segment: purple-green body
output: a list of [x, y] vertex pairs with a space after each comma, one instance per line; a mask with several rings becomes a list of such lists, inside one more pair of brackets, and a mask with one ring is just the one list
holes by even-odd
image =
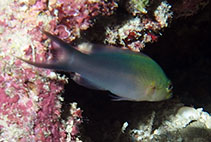
[[[149, 57], [141, 53], [136, 53], [126, 50], [117, 49], [109, 47], [103, 46], [105, 47], [97, 47], [97, 45], [89, 44], [89, 46], [92, 46], [95, 51], [89, 54], [82, 53], [56, 37], [46, 32], [44, 32], [49, 38], [58, 44], [61, 48], [65, 50], [65, 58], [62, 60], [59, 59], [56, 63], [44, 64], [46, 63], [35, 63], [30, 61], [22, 60], [28, 63], [38, 67], [73, 72], [79, 73], [82, 78], [76, 81], [82, 85], [91, 88], [95, 88], [103, 90], [107, 90], [120, 97], [115, 100], [145, 101], [159, 101], [167, 99], [171, 97], [171, 93], [170, 82], [161, 68], [158, 64]], [[102, 48], [102, 50], [98, 49]]]

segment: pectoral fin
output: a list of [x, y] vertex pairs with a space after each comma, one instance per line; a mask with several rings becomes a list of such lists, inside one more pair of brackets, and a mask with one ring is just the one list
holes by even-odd
[[110, 100], [115, 101], [135, 101], [130, 99], [131, 98], [123, 97], [113, 94], [108, 95], [113, 99]]
[[91, 82], [85, 78], [81, 76], [81, 75], [77, 73], [73, 73], [72, 75], [71, 73], [71, 78], [78, 84], [87, 88], [97, 90], [106, 90], [102, 88]]

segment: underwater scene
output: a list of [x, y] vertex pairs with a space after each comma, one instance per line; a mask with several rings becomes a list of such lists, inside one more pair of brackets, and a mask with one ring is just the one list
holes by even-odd
[[210, 25], [209, 0], [180, 0], [176, 1], [170, 0], [109, 0], [0, 0], [0, 142], [211, 142], [211, 57], [208, 25]]

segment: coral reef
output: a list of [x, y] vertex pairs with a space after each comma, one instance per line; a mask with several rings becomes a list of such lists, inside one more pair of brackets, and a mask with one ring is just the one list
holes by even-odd
[[[155, 118], [156, 113], [153, 111], [150, 117], [143, 118], [139, 124], [138, 128], [130, 130], [130, 134], [132, 138], [133, 141], [138, 141], [136, 142], [143, 141], [141, 142], [156, 141], [166, 141], [170, 142], [181, 141], [190, 141], [190, 140], [194, 142], [201, 141], [203, 142], [210, 141], [211, 131], [211, 116], [201, 108], [196, 109], [192, 107], [182, 106], [181, 104], [177, 104], [174, 108], [170, 109], [164, 109], [160, 115]], [[163, 120], [160, 124], [159, 120]], [[199, 132], [200, 129], [203, 132]], [[158, 126], [153, 126], [156, 125]]]
[[114, 1], [105, 1], [101, 0], [97, 1], [93, 0], [76, 0], [78, 1], [72, 0], [58, 0], [58, 1], [49, 5], [49, 10], [51, 14], [52, 15], [57, 17], [57, 24], [54, 28], [55, 32], [59, 34], [60, 38], [64, 39], [69, 38], [72, 40], [74, 38], [80, 37], [80, 31], [88, 29], [89, 27], [93, 25], [93, 23], [92, 19], [97, 16], [100, 15], [105, 15], [107, 16], [112, 14], [117, 5]]
[[[76, 102], [72, 104], [69, 111], [69, 114], [65, 120], [62, 120], [61, 115], [62, 111], [61, 108], [63, 100], [61, 96], [63, 92], [64, 86], [67, 82], [67, 78], [51, 71], [35, 68], [24, 63], [15, 57], [23, 57], [33, 61], [45, 62], [53, 57], [52, 53], [47, 48], [53, 49], [46, 37], [42, 34], [41, 29], [44, 28], [60, 35], [58, 36], [64, 36], [64, 30], [67, 30], [62, 24], [64, 16], [63, 17], [55, 14], [57, 10], [62, 7], [65, 8], [65, 1], [47, 1], [43, 0], [31, 1], [12, 1], [8, 0], [6, 1], [0, 1], [0, 68], [0, 127], [0, 141], [47, 141], [80, 141], [77, 135], [78, 132], [77, 127], [82, 121], [81, 110], [77, 107]], [[91, 16], [89, 14], [85, 16], [79, 15], [80, 16], [75, 15], [74, 20], [78, 22], [78, 23], [74, 25], [78, 25], [79, 29], [84, 29], [81, 23], [89, 21]], [[90, 2], [90, 9], [97, 9], [98, 4], [93, 5], [94, 2]], [[75, 31], [71, 30], [72, 31], [70, 40], [76, 36]], [[64, 10], [56, 14], [62, 14], [68, 11]], [[82, 5], [84, 1], [78, 2]]]
[[93, 1], [81, 0], [77, 1], [73, 0], [25, 0], [7, 0], [5, 1], [0, 1], [0, 64], [1, 70], [0, 85], [0, 141], [53, 141], [80, 141], [77, 135], [78, 131], [77, 127], [82, 121], [81, 110], [77, 107], [76, 103], [72, 103], [65, 120], [62, 120], [61, 115], [62, 111], [61, 108], [63, 100], [61, 96], [63, 92], [64, 86], [67, 82], [67, 78], [49, 70], [38, 69], [28, 65], [17, 59], [16, 56], [39, 62], [46, 62], [52, 60], [54, 56], [53, 51], [55, 47], [48, 41], [46, 36], [42, 34], [41, 30], [44, 29], [52, 33], [69, 42], [78, 37], [80, 37], [80, 31], [85, 30], [91, 26], [92, 26], [92, 19], [98, 15], [111, 15], [117, 4], [113, 1]]
[[[0, 0], [0, 141], [19, 141], [23, 142], [32, 141], [80, 142], [83, 137], [85, 141], [119, 141], [123, 142], [134, 141], [186, 141], [190, 140], [195, 141], [210, 141], [210, 115], [201, 109], [196, 109], [192, 107], [183, 106], [183, 104], [171, 102], [152, 104], [140, 103], [140, 104], [124, 102], [102, 102], [102, 96], [90, 98], [86, 100], [87, 94], [82, 93], [84, 99], [76, 103], [68, 104], [65, 117], [64, 118], [62, 109], [65, 98], [61, 97], [64, 91], [64, 85], [68, 83], [68, 78], [52, 71], [33, 67], [17, 59], [16, 57], [21, 57], [28, 60], [39, 62], [46, 62], [53, 61], [55, 45], [51, 43], [41, 31], [43, 29], [59, 37], [69, 43], [81, 37], [81, 32], [94, 27], [98, 19], [102, 20], [102, 26], [105, 30], [104, 33], [94, 31], [99, 39], [105, 34], [105, 38], [100, 41], [109, 44], [129, 48], [134, 51], [139, 51], [143, 49], [146, 43], [151, 43], [157, 41], [163, 29], [168, 27], [169, 23], [173, 17], [173, 10], [176, 18], [191, 16], [199, 11], [207, 5], [209, 1], [198, 0], [194, 1], [186, 0], [171, 3], [173, 7], [165, 0], [154, 1], [144, 0], [129, 0], [125, 1], [119, 0], [31, 0]], [[89, 123], [83, 125], [87, 135], [80, 136], [78, 127], [82, 122], [82, 110], [77, 107], [77, 103], [87, 108], [86, 112]], [[185, 80], [196, 82], [192, 77], [178, 82], [187, 90], [188, 86]], [[209, 85], [197, 84], [201, 90], [196, 93], [205, 98], [202, 87]], [[173, 48], [175, 41], [179, 43], [181, 41], [173, 39], [169, 46]], [[105, 17], [112, 20], [103, 21]], [[121, 17], [122, 10], [125, 15]], [[183, 43], [178, 45], [184, 47]], [[80, 93], [80, 88], [76, 90]], [[89, 32], [87, 36], [92, 35]], [[204, 73], [208, 72], [206, 68]], [[172, 56], [176, 56], [173, 52]], [[193, 72], [192, 68], [189, 72]], [[88, 124], [88, 129], [85, 128]], [[191, 48], [197, 52], [199, 51]], [[184, 62], [184, 60], [178, 60]]]
[[[148, 1], [136, 0], [132, 0], [128, 2], [133, 5], [131, 6], [135, 8], [134, 9], [130, 9], [132, 8], [126, 6], [129, 12], [136, 17], [131, 17], [122, 24], [119, 24], [107, 26], [106, 31], [106, 37], [104, 41], [105, 43], [109, 44], [118, 45], [122, 47], [126, 47], [134, 51], [139, 51], [143, 48], [144, 48], [146, 43], [153, 42], [157, 41], [159, 34], [161, 35], [160, 30], [166, 27], [167, 27], [169, 22], [172, 17], [171, 5], [170, 5], [165, 1], [160, 2], [155, 10], [153, 7], [153, 3], [152, 5], [145, 8], [146, 6], [149, 2]], [[148, 13], [153, 13], [154, 18], [150, 17], [147, 13], [148, 9], [150, 12]]]
[[135, 15], [142, 14], [140, 13], [146, 14], [147, 12], [146, 8], [149, 3], [149, 0], [129, 0], [128, 3], [129, 7], [126, 9], [133, 14], [131, 15], [137, 16]]

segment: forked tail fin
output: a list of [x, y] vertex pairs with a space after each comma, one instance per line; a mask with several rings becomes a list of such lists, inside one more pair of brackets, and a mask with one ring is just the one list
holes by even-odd
[[51, 40], [59, 45], [59, 48], [56, 50], [65, 50], [62, 52], [60, 52], [64, 55], [56, 55], [58, 56], [56, 60], [49, 63], [40, 63], [34, 62], [17, 57], [19, 59], [31, 65], [41, 68], [52, 69], [56, 70], [71, 71], [71, 66], [74, 60], [75, 56], [84, 54], [77, 50], [72, 47], [67, 43], [53, 35], [45, 31], [42, 31], [44, 34], [48, 36]]

